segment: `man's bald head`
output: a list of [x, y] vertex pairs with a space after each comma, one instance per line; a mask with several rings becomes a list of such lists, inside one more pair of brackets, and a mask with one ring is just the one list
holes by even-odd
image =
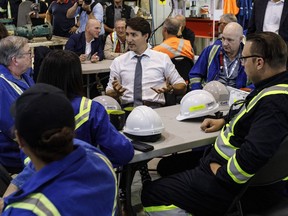
[[243, 37], [243, 29], [241, 25], [235, 22], [230, 22], [232, 23], [228, 23], [225, 27], [223, 33], [235, 35], [235, 37]]
[[101, 31], [101, 22], [99, 20], [95, 19], [88, 19], [88, 22], [87, 20], [85, 31], [86, 38], [89, 42], [92, 38], [98, 38]]
[[86, 24], [86, 29], [91, 27], [100, 25], [101, 27], [101, 24], [99, 20], [95, 19], [88, 19], [87, 23]]
[[222, 45], [227, 55], [235, 56], [239, 51], [240, 45], [242, 41], [243, 37], [243, 29], [241, 25], [235, 22], [230, 22], [232, 23], [227, 24], [225, 28], [224, 29], [222, 37]]

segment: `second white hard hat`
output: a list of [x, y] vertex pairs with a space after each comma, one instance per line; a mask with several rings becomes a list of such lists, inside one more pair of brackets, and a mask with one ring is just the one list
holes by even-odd
[[119, 104], [115, 99], [111, 97], [106, 95], [101, 95], [103, 96], [98, 96], [94, 98], [93, 97], [93, 101], [96, 101], [104, 106], [108, 113], [108, 115], [111, 111], [116, 110], [121, 110], [121, 106]]
[[186, 119], [202, 117], [207, 115], [211, 115], [215, 114], [218, 110], [219, 109], [219, 105], [216, 101], [212, 94], [204, 90], [195, 90], [188, 92], [182, 99], [180, 103], [180, 114], [175, 118], [179, 121]]
[[205, 90], [211, 93], [214, 97], [216, 101], [221, 107], [222, 108], [227, 107], [228, 110], [229, 108], [228, 102], [229, 100], [229, 92], [225, 85], [218, 81], [214, 80], [207, 83], [203, 88], [203, 90]]

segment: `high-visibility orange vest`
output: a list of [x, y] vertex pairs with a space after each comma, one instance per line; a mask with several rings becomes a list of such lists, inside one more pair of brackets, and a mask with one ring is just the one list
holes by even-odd
[[239, 9], [237, 5], [237, 1], [235, 0], [224, 0], [223, 14], [231, 13], [235, 15], [237, 15], [239, 13]]

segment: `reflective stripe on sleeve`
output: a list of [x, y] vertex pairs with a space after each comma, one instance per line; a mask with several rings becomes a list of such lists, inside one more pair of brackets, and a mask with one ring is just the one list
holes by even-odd
[[7, 82], [20, 96], [23, 92], [23, 90], [21, 88], [11, 81], [5, 78], [6, 77], [2, 74], [0, 74], [0, 78], [1, 78]]
[[75, 130], [77, 129], [83, 124], [87, 121], [88, 121], [90, 113], [92, 102], [93, 101], [87, 98], [83, 97], [82, 97], [80, 105], [79, 112], [75, 117]]
[[60, 214], [56, 207], [53, 204], [44, 194], [40, 193], [36, 193], [28, 196], [23, 200], [20, 202], [13, 203], [7, 206], [5, 209], [11, 208], [15, 208], [29, 210], [33, 212], [35, 214], [39, 216], [60, 216]]
[[245, 114], [250, 112], [255, 106], [259, 100], [266, 96], [284, 94], [288, 95], [288, 84], [280, 84], [278, 85], [272, 86], [263, 90], [251, 100], [247, 106], [243, 105], [241, 109], [237, 115], [227, 124], [225, 128], [222, 129], [220, 134], [217, 138], [214, 145], [215, 149], [220, 156], [228, 161], [227, 166], [227, 171], [229, 175], [236, 183], [241, 184], [245, 183], [255, 174], [245, 172], [242, 168], [238, 163], [236, 157], [238, 147], [233, 146], [230, 142], [231, 139], [234, 135], [234, 129], [237, 123]]
[[239, 165], [236, 159], [236, 154], [234, 154], [229, 160], [227, 166], [227, 171], [229, 175], [236, 183], [241, 184], [245, 183], [255, 174], [250, 174], [244, 171]]
[[166, 49], [174, 55], [176, 56], [180, 56], [181, 54], [181, 53], [168, 45], [163, 43], [163, 44], [158, 45]]

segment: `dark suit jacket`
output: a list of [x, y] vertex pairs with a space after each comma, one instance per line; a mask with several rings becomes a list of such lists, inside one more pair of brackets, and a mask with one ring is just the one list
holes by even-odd
[[[254, 3], [253, 10], [251, 18], [249, 22], [247, 36], [251, 33], [257, 32], [261, 32], [263, 29], [264, 18], [267, 5], [269, 0], [254, 0]], [[283, 11], [281, 16], [279, 32], [279, 34], [285, 41], [287, 45], [288, 43], [288, 0], [285, 0], [284, 3]]]
[[[85, 32], [81, 32], [83, 33], [75, 34], [71, 35], [65, 46], [65, 50], [69, 50], [75, 52], [79, 57], [81, 54], [85, 54], [86, 44]], [[91, 43], [91, 55], [92, 55], [97, 52], [98, 57], [99, 55], [99, 60], [102, 60], [104, 57], [103, 47], [102, 40], [98, 38], [94, 38], [96, 39]]]
[[183, 31], [182, 32], [182, 37], [185, 39], [190, 41], [192, 48], [193, 46], [194, 52], [194, 53], [196, 52], [196, 48], [194, 44], [195, 39], [195, 35], [194, 32], [189, 29], [190, 28], [185, 27]]

